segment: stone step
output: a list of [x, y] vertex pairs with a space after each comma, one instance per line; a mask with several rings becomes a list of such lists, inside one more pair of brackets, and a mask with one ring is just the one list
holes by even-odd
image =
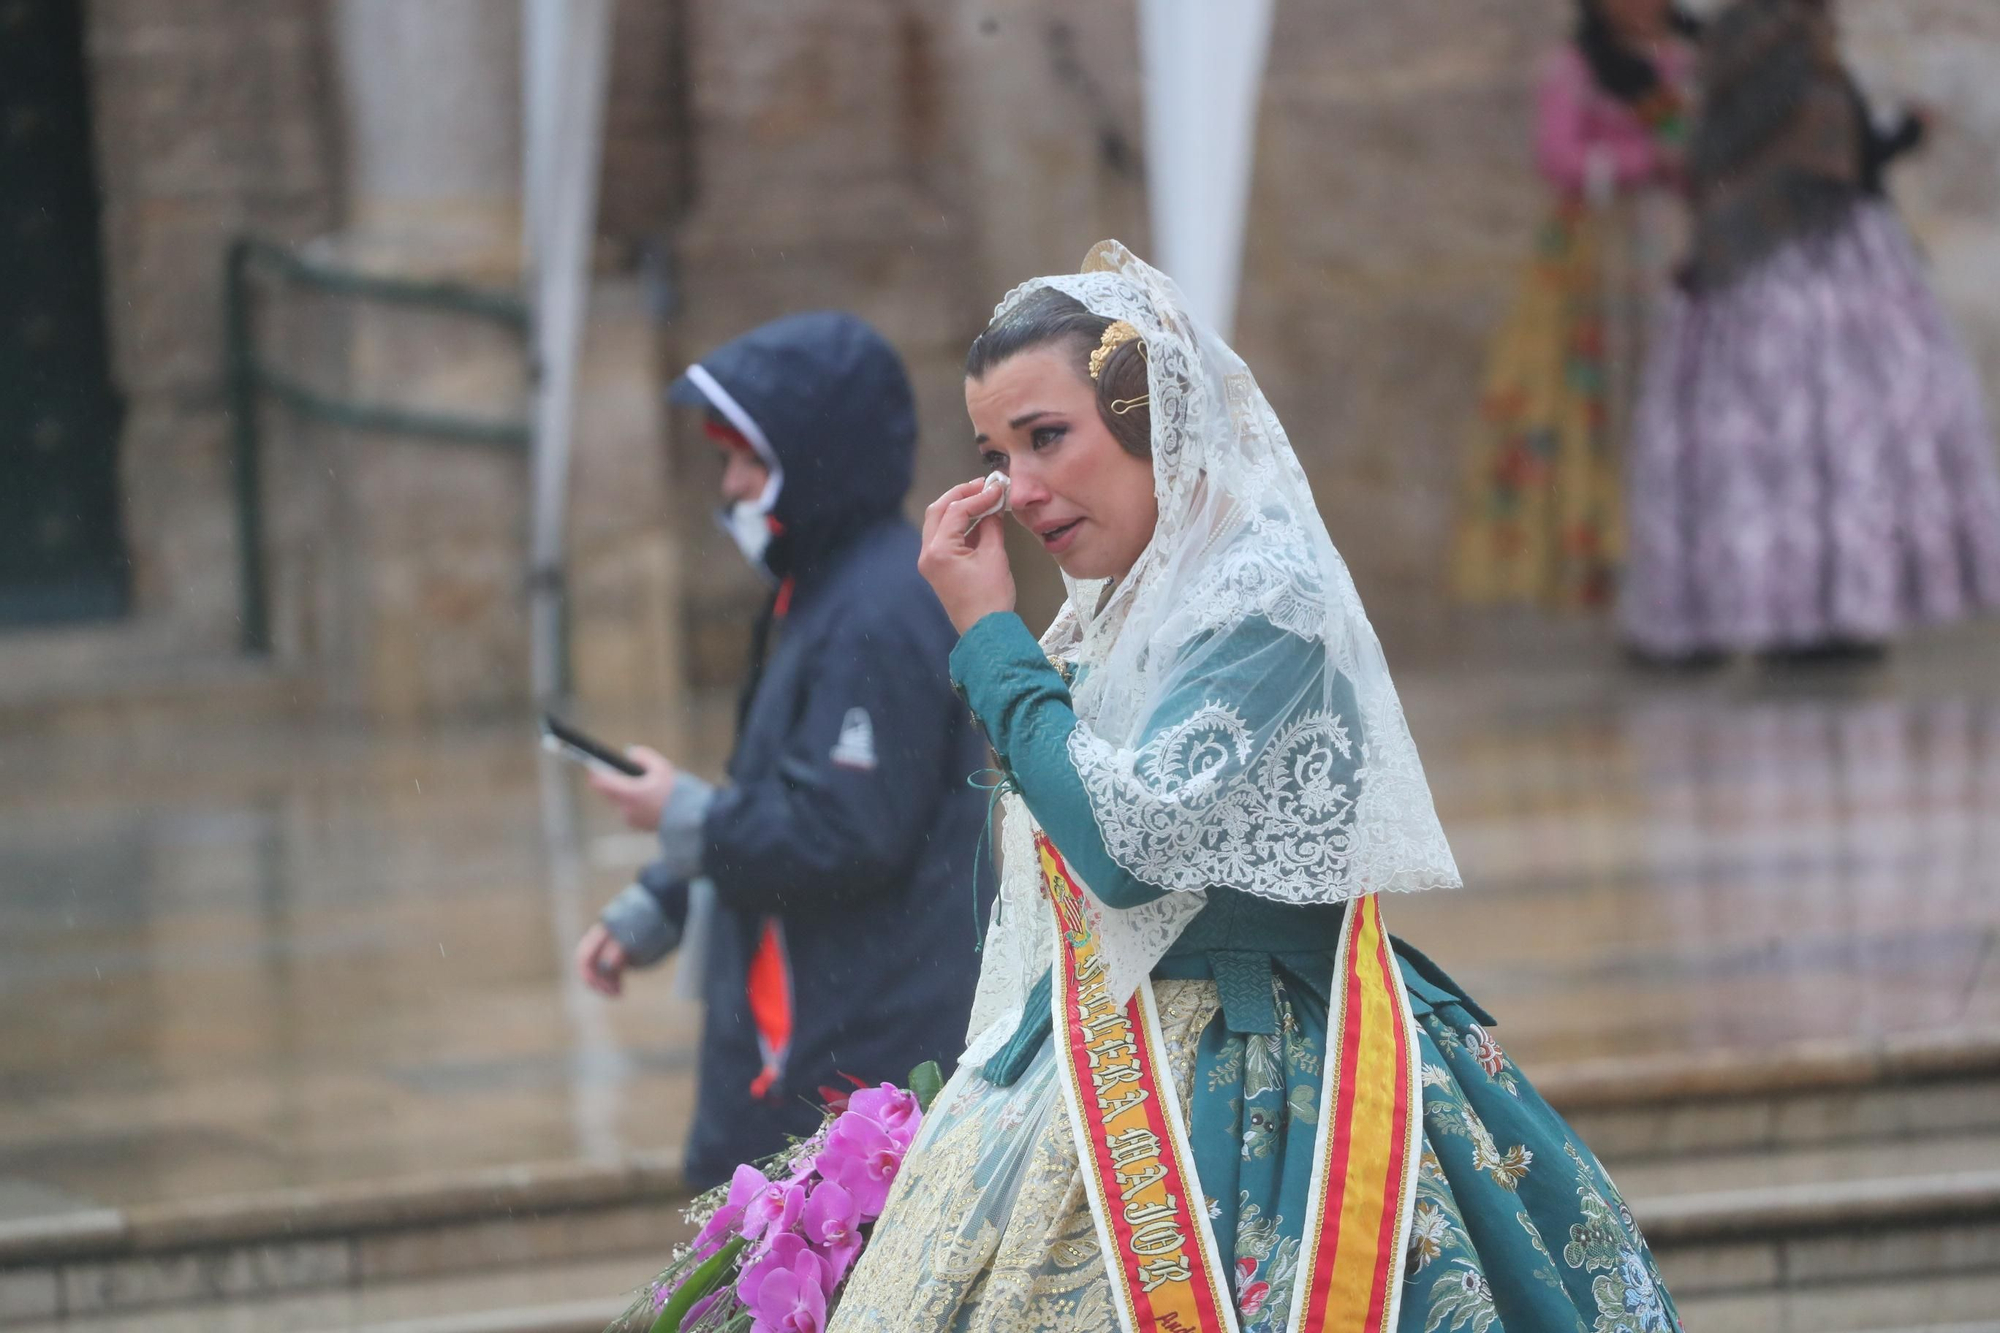
[[316, 689], [301, 672], [265, 658], [249, 657], [215, 645], [182, 643], [165, 630], [139, 621], [0, 636], [0, 731], [14, 744], [132, 734], [167, 728], [185, 732], [191, 724], [241, 726], [247, 720], [271, 720], [302, 715], [318, 701]]
[[[1692, 1062], [1625, 1062], [1553, 1071], [1540, 1085], [1606, 1160], [1654, 1243], [1676, 1292], [1717, 1300], [1837, 1282], [2000, 1271], [2000, 1129], [1983, 1130], [2000, 1108], [1990, 1089], [2000, 1062], [2000, 1042], [1958, 1038]], [[513, 1309], [601, 1297], [637, 1283], [685, 1231], [678, 1162], [663, 1155], [613, 1164], [559, 1163], [456, 1176], [72, 1214], [0, 1224], [0, 1328], [53, 1319], [112, 1319], [285, 1300], [358, 1300], [370, 1293], [469, 1279], [478, 1284], [627, 1254], [607, 1286], [478, 1304], [475, 1309]]]
[[1529, 1071], [1537, 1087], [1605, 1162], [1618, 1164], [1621, 1182], [1637, 1162], [1702, 1154], [1892, 1142], [2000, 1129], [2000, 1032], [1901, 1036], [1872, 1043], [1811, 1043], [1776, 1051], [1731, 1051], [1700, 1058], [1675, 1057], [1598, 1061], [1550, 1070], [1546, 1076]]
[[[681, 1216], [686, 1200], [676, 1157], [640, 1157], [618, 1164], [564, 1163], [524, 1166], [452, 1177], [280, 1192], [183, 1204], [76, 1213], [0, 1224], [0, 1329], [31, 1320], [102, 1318], [372, 1289], [467, 1274], [518, 1272], [612, 1255], [634, 1256], [620, 1271], [641, 1273], [689, 1232]], [[638, 1278], [620, 1278], [597, 1293], [632, 1285]]]
[[[2000, 1169], [1922, 1177], [1827, 1181], [1820, 1184], [1682, 1194], [1632, 1202], [1633, 1209], [1676, 1296], [1720, 1298], [1831, 1291], [1865, 1283], [1935, 1283], [1943, 1290], [1963, 1281], [1990, 1280], [2000, 1292]], [[1998, 1299], [1991, 1305], [1969, 1309], [1925, 1303], [1913, 1308], [1926, 1322], [1948, 1321], [2000, 1310]]]
[[1680, 1157], [1649, 1156], [1636, 1160], [1604, 1159], [1608, 1170], [1633, 1207], [1664, 1197], [1681, 1197], [1816, 1185], [1830, 1181], [1857, 1182], [1885, 1179], [1916, 1179], [1960, 1173], [2000, 1171], [2000, 1131], [1824, 1145], [1713, 1151], [1691, 1151]]
[[9, 1333], [325, 1333], [365, 1330], [369, 1333], [599, 1333], [628, 1303], [619, 1295], [650, 1275], [654, 1257], [634, 1254], [479, 1273], [238, 1299], [172, 1308], [100, 1313], [10, 1327]]
[[[1656, 1199], [1640, 1213], [1689, 1328], [1701, 1333], [1861, 1332], [2000, 1333], [1977, 1320], [2000, 1309], [2000, 1171], [1995, 1173], [1700, 1194]], [[487, 1271], [379, 1281], [164, 1307], [105, 1309], [16, 1324], [11, 1333], [313, 1333], [341, 1329], [380, 1333], [595, 1333], [624, 1306], [624, 1296], [650, 1276], [666, 1244], [613, 1252], [598, 1250], [564, 1260], [496, 1265]]]
[[[460, 1276], [181, 1308], [91, 1316], [19, 1326], [13, 1333], [408, 1333], [596, 1333], [626, 1305], [618, 1294], [650, 1272], [651, 1257], [636, 1255], [473, 1276]], [[2000, 1309], [2000, 1273], [1995, 1270], [1911, 1279], [1863, 1280], [1793, 1289], [1717, 1292], [1688, 1289], [1674, 1275], [1675, 1257], [1670, 1247], [1663, 1255], [1686, 1327], [1697, 1333], [2000, 1333], [2000, 1324], [1984, 1317]]]
[[1802, 1291], [1708, 1296], [1676, 1294], [1675, 1299], [1685, 1327], [1692, 1333], [2000, 1333], [2000, 1324], [1990, 1317], [2000, 1308], [2000, 1276], [1990, 1273], [1949, 1279], [1861, 1283]]

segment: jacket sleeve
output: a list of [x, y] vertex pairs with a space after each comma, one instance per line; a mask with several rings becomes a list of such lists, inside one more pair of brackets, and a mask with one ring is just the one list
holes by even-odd
[[624, 949], [630, 964], [637, 967], [650, 966], [677, 948], [685, 930], [688, 907], [688, 883], [672, 871], [662, 859], [642, 867], [633, 881], [601, 911], [600, 920]]
[[883, 601], [838, 625], [818, 651], [802, 705], [774, 770], [758, 780], [716, 788], [703, 821], [702, 870], [714, 880], [719, 903], [747, 912], [790, 912], [835, 906], [900, 891], [927, 837], [944, 785], [970, 776], [946, 772], [956, 706], [948, 691], [940, 648], [926, 643], [917, 616]]

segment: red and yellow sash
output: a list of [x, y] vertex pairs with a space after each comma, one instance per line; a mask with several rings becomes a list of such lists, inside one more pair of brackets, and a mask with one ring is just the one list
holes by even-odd
[[[1172, 1086], [1150, 984], [1143, 980], [1128, 1002], [1116, 1004], [1106, 982], [1106, 966], [1085, 909], [1084, 892], [1046, 835], [1036, 834], [1042, 879], [1059, 926], [1053, 998], [1057, 1056], [1115, 1302], [1125, 1333], [1235, 1333], [1238, 1326], [1225, 1260], [1212, 1232], [1177, 1096]], [[1419, 1144], [1419, 1098], [1409, 1005], [1372, 896], [1351, 904], [1340, 940], [1321, 1116], [1300, 1275], [1290, 1329], [1380, 1333], [1394, 1327]]]
[[1421, 1088], [1410, 1003], [1381, 920], [1377, 897], [1371, 895], [1349, 902], [1336, 955], [1335, 987], [1328, 1013], [1328, 1057], [1299, 1271], [1300, 1283], [1289, 1325], [1290, 1332], [1385, 1333], [1396, 1325], [1421, 1141]]
[[1234, 1305], [1207, 1216], [1176, 1094], [1162, 1072], [1167, 1066], [1149, 986], [1144, 985], [1122, 1006], [1113, 1001], [1105, 979], [1105, 963], [1085, 912], [1082, 892], [1046, 835], [1036, 835], [1044, 884], [1058, 921], [1058, 956], [1052, 993], [1056, 1050], [1115, 1303], [1126, 1333], [1160, 1329], [1165, 1333], [1236, 1333]]

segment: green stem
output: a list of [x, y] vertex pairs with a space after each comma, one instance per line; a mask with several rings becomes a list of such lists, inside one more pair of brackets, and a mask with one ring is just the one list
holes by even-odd
[[724, 1273], [729, 1270], [747, 1244], [745, 1237], [738, 1236], [726, 1244], [723, 1249], [696, 1268], [668, 1299], [652, 1327], [652, 1333], [680, 1333], [682, 1321], [690, 1308], [717, 1287]]

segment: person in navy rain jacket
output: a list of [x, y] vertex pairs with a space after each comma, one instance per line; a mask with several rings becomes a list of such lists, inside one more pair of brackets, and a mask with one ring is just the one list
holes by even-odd
[[912, 393], [900, 358], [875, 330], [851, 314], [819, 311], [775, 320], [713, 351], [669, 388], [672, 402], [702, 408], [725, 456], [723, 525], [774, 586], [756, 631], [726, 783], [712, 786], [642, 746], [630, 752], [647, 770], [639, 779], [599, 773], [590, 780], [637, 828], [658, 829], [662, 853], [604, 912], [579, 945], [576, 961], [588, 985], [618, 995], [625, 968], [655, 962], [682, 942], [692, 897], [713, 893], [700, 966], [705, 1007], [696, 1113], [685, 1156], [686, 1179], [698, 1189], [727, 1179], [736, 1164], [769, 1155], [817, 1127], [822, 1103], [860, 1083], [904, 1082], [914, 1066], [935, 1059], [947, 1070], [962, 1048], [977, 969], [975, 931], [991, 900], [991, 870], [979, 853], [988, 797], [967, 780], [987, 763], [986, 744], [948, 681], [947, 656], [957, 636], [916, 566], [919, 536], [902, 514], [918, 434]]

